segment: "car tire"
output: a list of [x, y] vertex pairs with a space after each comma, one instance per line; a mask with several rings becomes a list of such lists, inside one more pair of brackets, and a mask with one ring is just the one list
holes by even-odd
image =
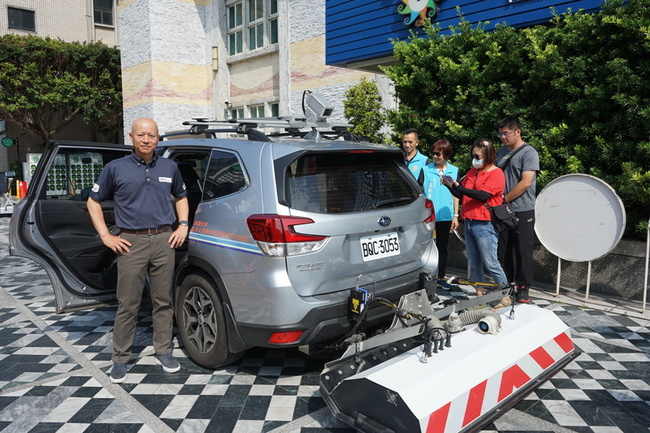
[[183, 280], [178, 294], [176, 308], [176, 322], [182, 342], [191, 359], [198, 364], [207, 368], [215, 368], [232, 363], [241, 357], [243, 353], [233, 353], [229, 351], [226, 326], [221, 300], [213, 283], [201, 275], [195, 274], [190, 274]]

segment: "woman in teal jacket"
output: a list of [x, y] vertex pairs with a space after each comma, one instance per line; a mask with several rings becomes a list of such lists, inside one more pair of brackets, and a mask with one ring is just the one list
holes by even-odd
[[442, 176], [449, 176], [456, 180], [458, 176], [458, 168], [447, 162], [453, 153], [452, 144], [444, 138], [435, 142], [432, 147], [432, 162], [424, 167], [424, 180], [423, 189], [426, 197], [432, 201], [434, 205], [436, 221], [435, 239], [439, 254], [438, 277], [438, 284], [447, 290], [451, 287], [445, 280], [448, 244], [451, 231], [457, 229], [459, 224], [458, 219], [459, 200], [451, 194], [449, 190], [442, 182]]

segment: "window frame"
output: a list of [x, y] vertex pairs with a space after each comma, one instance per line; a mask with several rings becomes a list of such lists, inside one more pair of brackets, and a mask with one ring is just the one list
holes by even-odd
[[269, 110], [272, 118], [273, 117], [278, 117], [279, 115], [279, 110], [280, 106], [279, 101], [273, 101], [268, 103], [269, 105]]
[[[243, 0], [226, 6], [227, 11], [226, 15], [227, 25], [226, 24], [227, 32], [227, 51], [230, 56], [240, 54], [244, 51], [244, 40], [243, 27], [244, 19]], [[234, 14], [234, 20], [231, 16], [231, 10]]]
[[269, 4], [268, 32], [269, 45], [273, 45], [279, 43], [279, 21], [278, 4], [277, 0], [268, 0]]
[[[248, 108], [249, 114], [251, 118], [256, 118], [265, 117], [266, 108], [266, 104], [262, 103], [263, 104], [253, 104], [248, 106]], [[261, 114], [260, 112], [261, 109]]]
[[265, 46], [264, 34], [265, 14], [265, 0], [245, 0], [247, 8], [248, 48], [250, 52]]
[[[28, 9], [12, 6], [7, 6], [8, 29], [12, 29], [25, 31], [32, 32], [36, 32], [36, 11]], [[12, 25], [12, 11], [15, 13], [20, 13], [21, 17], [21, 22], [16, 26], [14, 18], [14, 25]], [[25, 17], [31, 17], [31, 21], [32, 27], [27, 27], [25, 24]]]
[[[227, 52], [229, 56], [234, 56], [245, 53], [253, 52], [279, 43], [279, 33], [278, 24], [279, 16], [277, 0], [238, 0], [226, 5], [226, 36]], [[231, 10], [238, 14], [241, 22], [233, 26], [231, 15]], [[239, 11], [235, 10], [239, 7]]]
[[[250, 182], [247, 172], [241, 158], [236, 152], [225, 149], [212, 149], [206, 168], [203, 180], [203, 189], [201, 198], [201, 202], [205, 202], [214, 200], [229, 196], [240, 192], [246, 189]], [[209, 196], [209, 193], [214, 192], [210, 185], [215, 183], [210, 180], [210, 176], [212, 173], [213, 166], [212, 162], [217, 154], [224, 156], [229, 155], [235, 160], [241, 171], [241, 175], [243, 179], [243, 185], [237, 189], [233, 189], [227, 192], [213, 196]], [[222, 168], [213, 175], [215, 176], [224, 169]]]
[[245, 118], [244, 114], [245, 110], [246, 109], [242, 106], [243, 107], [233, 107], [229, 109], [229, 113], [230, 119], [238, 119]]
[[[110, 0], [111, 7], [110, 11], [103, 9], [98, 9], [98, 0], [93, 0], [93, 21], [95, 25], [105, 26], [110, 27], [114, 27], [115, 25], [114, 19], [115, 15], [115, 5], [114, 1]], [[110, 17], [110, 23], [105, 22], [105, 17]], [[98, 22], [97, 16], [98, 18], [98, 13], [101, 18]]]
[[[229, 119], [241, 119], [248, 118], [244, 115], [247, 113], [249, 118], [270, 117], [275, 117], [279, 116], [280, 104], [279, 100], [274, 100], [253, 104], [248, 104], [229, 108], [227, 112]], [[261, 108], [261, 114], [259, 113]]]

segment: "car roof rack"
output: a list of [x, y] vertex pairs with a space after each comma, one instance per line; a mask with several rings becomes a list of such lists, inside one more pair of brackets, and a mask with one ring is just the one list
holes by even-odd
[[[302, 109], [305, 117], [301, 118], [290, 116], [264, 117], [256, 118], [245, 118], [226, 120], [209, 120], [205, 118], [195, 118], [190, 121], [183, 122], [183, 126], [189, 126], [189, 130], [172, 132], [161, 136], [161, 139], [175, 136], [188, 135], [203, 135], [207, 138], [215, 138], [217, 133], [226, 133], [247, 135], [249, 139], [260, 141], [271, 141], [272, 137], [285, 137], [300, 138], [317, 141], [321, 139], [335, 140], [341, 138], [347, 141], [357, 142], [368, 141], [365, 137], [360, 137], [349, 131], [351, 124], [344, 123], [336, 124], [327, 121], [334, 109], [333, 105], [325, 98], [319, 94], [305, 89], [302, 100]], [[259, 129], [271, 128], [276, 130], [267, 134]]]
[[[160, 137], [164, 138], [183, 135], [203, 135], [207, 138], [215, 138], [218, 133], [226, 133], [247, 135], [249, 139], [260, 141], [272, 141], [271, 138], [284, 137], [299, 138], [313, 140], [327, 139], [332, 140], [342, 138], [347, 141], [360, 142], [362, 138], [349, 131], [350, 124], [342, 123], [330, 123], [324, 119], [310, 120], [306, 118], [299, 118], [292, 116], [279, 116], [275, 117], [245, 118], [226, 120], [210, 120], [203, 118], [198, 118], [183, 122], [184, 126], [189, 127], [188, 130], [171, 132]], [[274, 132], [264, 133], [259, 129], [273, 128]]]

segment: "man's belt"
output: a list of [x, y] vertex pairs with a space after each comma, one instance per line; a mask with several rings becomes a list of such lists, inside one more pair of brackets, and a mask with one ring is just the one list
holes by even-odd
[[167, 232], [171, 232], [171, 226], [167, 225], [159, 228], [151, 228], [134, 230], [126, 229], [120, 229], [122, 233], [142, 235], [149, 235], [149, 236], [163, 233]]

